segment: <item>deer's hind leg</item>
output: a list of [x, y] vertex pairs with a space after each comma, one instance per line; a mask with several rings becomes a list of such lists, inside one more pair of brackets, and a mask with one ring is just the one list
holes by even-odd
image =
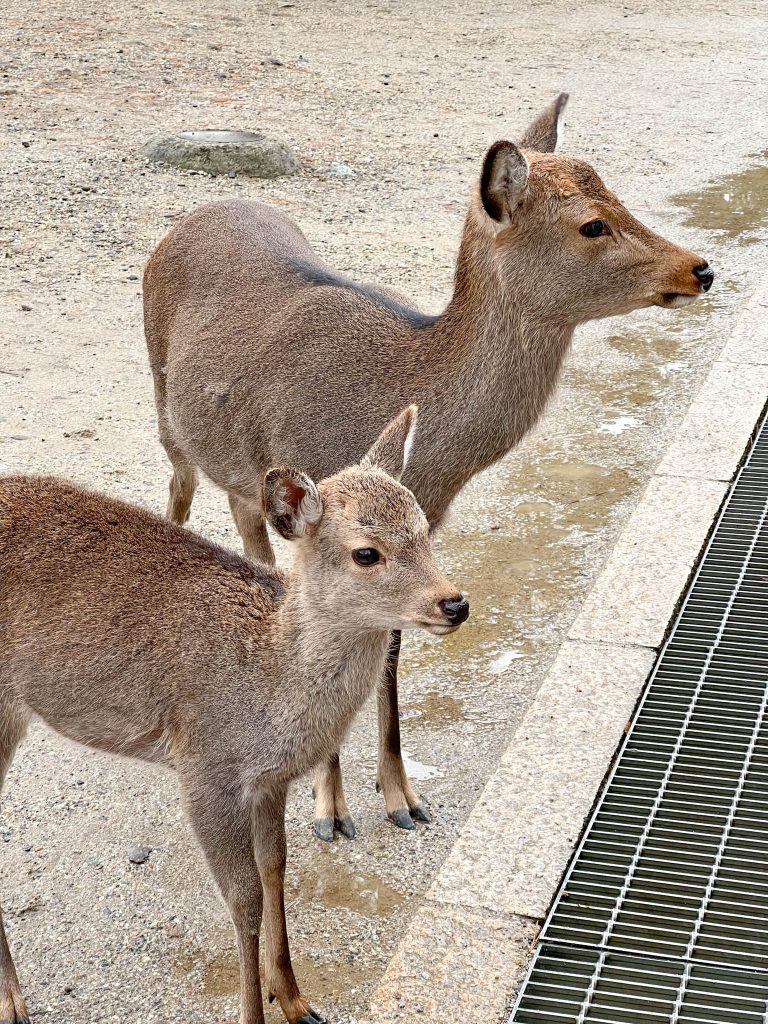
[[[29, 1024], [29, 1017], [26, 1003], [22, 994], [17, 974], [8, 943], [0, 909], [0, 1024]], [[17, 747], [26, 732], [29, 716], [10, 701], [0, 689], [0, 792]]]
[[235, 524], [242, 539], [246, 557], [272, 566], [275, 561], [274, 554], [267, 530], [265, 518], [260, 508], [254, 503], [230, 493], [229, 498], [230, 507]]
[[196, 467], [182, 450], [174, 436], [170, 425], [167, 407], [167, 396], [164, 370], [153, 367], [154, 387], [160, 440], [173, 467], [173, 472], [169, 485], [169, 498], [166, 514], [168, 519], [181, 526], [189, 520], [192, 503], [199, 479]]
[[169, 484], [169, 497], [166, 514], [168, 519], [177, 524], [184, 525], [190, 518], [191, 506], [199, 480], [197, 469], [173, 442], [165, 440], [161, 431], [161, 440], [173, 467], [173, 472]]

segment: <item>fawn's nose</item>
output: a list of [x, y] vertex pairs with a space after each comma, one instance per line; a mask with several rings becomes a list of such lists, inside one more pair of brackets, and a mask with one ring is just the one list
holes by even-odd
[[444, 616], [451, 625], [459, 625], [467, 620], [470, 611], [468, 602], [464, 597], [460, 596], [455, 599], [447, 599], [439, 602], [439, 606]]
[[707, 262], [699, 266], [693, 268], [693, 272], [704, 292], [708, 292], [713, 284], [715, 274]]

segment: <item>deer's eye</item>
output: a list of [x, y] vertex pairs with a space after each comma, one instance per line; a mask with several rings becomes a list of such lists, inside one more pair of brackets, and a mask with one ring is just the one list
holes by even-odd
[[601, 219], [597, 219], [592, 221], [588, 222], [581, 226], [580, 233], [586, 237], [591, 238], [595, 238], [604, 235], [612, 235], [610, 226], [607, 222]]
[[376, 549], [370, 548], [363, 548], [353, 551], [353, 558], [358, 565], [365, 567], [373, 566], [379, 562], [381, 558], [380, 554]]

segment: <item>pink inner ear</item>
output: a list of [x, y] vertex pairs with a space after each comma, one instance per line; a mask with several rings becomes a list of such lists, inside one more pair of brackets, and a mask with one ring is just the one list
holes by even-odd
[[306, 493], [306, 489], [299, 484], [296, 480], [289, 478], [284, 478], [282, 482], [284, 490], [284, 499], [294, 512], [296, 513], [300, 504]]

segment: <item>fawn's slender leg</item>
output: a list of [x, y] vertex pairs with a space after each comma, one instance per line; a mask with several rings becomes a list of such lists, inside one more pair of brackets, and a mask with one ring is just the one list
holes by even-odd
[[277, 998], [287, 1019], [293, 1024], [324, 1024], [323, 1018], [313, 1010], [301, 994], [292, 968], [285, 915], [284, 882], [286, 860], [285, 815], [287, 785], [278, 785], [255, 793], [253, 804], [253, 839], [255, 856], [263, 887], [265, 936], [266, 941], [265, 962], [265, 979], [271, 998]]
[[334, 838], [334, 828], [351, 840], [355, 838], [356, 832], [354, 822], [349, 811], [345, 796], [338, 752], [317, 767], [313, 788], [315, 800], [315, 812], [314, 831], [316, 836], [325, 841], [332, 842]]
[[[0, 1024], [29, 1024], [29, 1016], [9, 947], [0, 910]], [[0, 791], [16, 749], [26, 730], [28, 718], [13, 705], [0, 691]]]
[[259, 940], [263, 903], [262, 885], [254, 854], [250, 805], [233, 779], [231, 785], [220, 785], [216, 779], [216, 769], [198, 765], [193, 769], [181, 764], [178, 771], [185, 809], [213, 876], [226, 902], [236, 931], [240, 962], [241, 1006], [240, 1024], [264, 1024], [264, 1017], [259, 968]]
[[391, 821], [400, 828], [411, 830], [415, 828], [414, 819], [427, 822], [431, 819], [421, 799], [411, 785], [406, 774], [401, 751], [397, 682], [397, 672], [401, 640], [401, 631], [393, 631], [383, 683], [378, 692], [379, 752], [377, 787], [383, 794], [387, 813]]
[[244, 549], [247, 558], [271, 565], [275, 562], [273, 549], [268, 535], [265, 518], [260, 509], [254, 505], [232, 494], [229, 494], [229, 504], [235, 524], [243, 541]]

